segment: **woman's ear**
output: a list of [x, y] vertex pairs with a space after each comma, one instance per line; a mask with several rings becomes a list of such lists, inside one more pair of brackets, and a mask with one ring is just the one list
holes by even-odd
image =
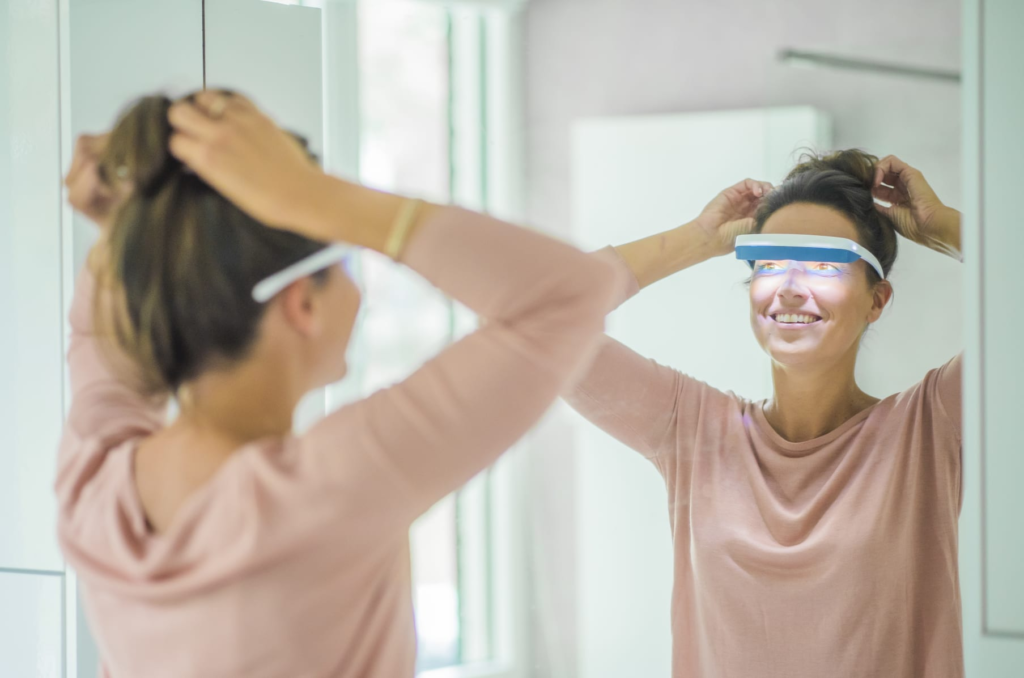
[[885, 308], [891, 300], [893, 295], [893, 289], [889, 280], [882, 280], [873, 287], [872, 292], [873, 300], [871, 310], [869, 314], [868, 323], [875, 323], [880, 317]]
[[318, 311], [320, 300], [317, 286], [311, 277], [305, 277], [293, 283], [283, 290], [278, 301], [285, 319], [289, 326], [301, 335], [308, 338], [316, 337], [320, 332], [322, 325]]

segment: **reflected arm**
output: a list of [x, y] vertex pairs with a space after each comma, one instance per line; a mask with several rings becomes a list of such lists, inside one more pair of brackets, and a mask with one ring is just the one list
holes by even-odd
[[673, 229], [615, 247], [616, 251], [633, 274], [640, 289], [720, 254], [704, 230], [695, 222], [690, 222]]

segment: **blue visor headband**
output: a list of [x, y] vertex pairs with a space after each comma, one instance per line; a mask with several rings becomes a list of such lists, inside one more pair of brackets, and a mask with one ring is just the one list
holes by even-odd
[[876, 271], [881, 279], [885, 278], [882, 267], [876, 257], [859, 244], [849, 239], [814, 235], [782, 234], [755, 234], [736, 237], [735, 251], [737, 259], [744, 260], [751, 263], [755, 261], [803, 261], [837, 263], [850, 263], [862, 259]]

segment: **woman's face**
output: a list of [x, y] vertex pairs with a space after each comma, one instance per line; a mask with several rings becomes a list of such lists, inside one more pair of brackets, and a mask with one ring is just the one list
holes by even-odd
[[[866, 262], [859, 260], [850, 264], [783, 261], [756, 261], [750, 287], [751, 323], [759, 343], [775, 362], [792, 367], [833, 363], [856, 352], [859, 339], [868, 325], [878, 319], [889, 297], [888, 284], [870, 287]], [[859, 241], [854, 224], [841, 213], [826, 206], [798, 203], [786, 206], [773, 214], [765, 224], [762, 232], [766, 234], [806, 234], [839, 237]]]

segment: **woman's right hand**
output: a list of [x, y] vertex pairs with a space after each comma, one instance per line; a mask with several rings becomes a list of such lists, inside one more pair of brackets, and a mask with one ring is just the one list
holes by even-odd
[[741, 235], [749, 234], [754, 229], [754, 214], [761, 200], [774, 187], [768, 182], [746, 179], [722, 191], [706, 206], [694, 222], [705, 234], [714, 255], [725, 255], [734, 251], [736, 238]]
[[302, 227], [303, 218], [317, 198], [320, 185], [326, 176], [297, 141], [244, 96], [208, 89], [196, 95], [194, 102], [183, 100], [173, 104], [167, 116], [175, 132], [170, 141], [171, 153], [219, 192], [255, 219], [269, 226], [283, 228]]

